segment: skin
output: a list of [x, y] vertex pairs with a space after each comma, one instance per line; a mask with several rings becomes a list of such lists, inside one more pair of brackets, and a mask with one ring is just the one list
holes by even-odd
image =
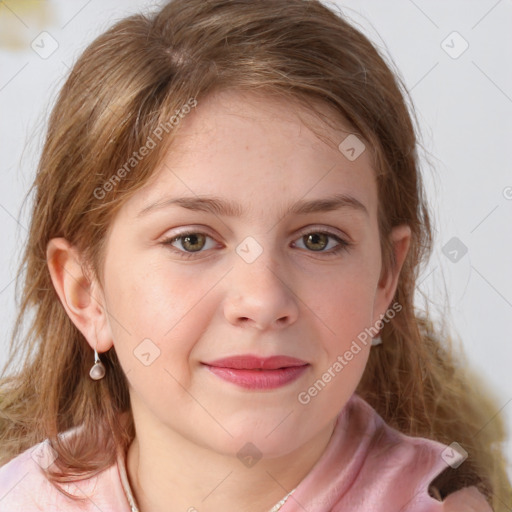
[[[124, 205], [109, 228], [103, 282], [87, 281], [80, 264], [80, 255], [68, 241], [60, 238], [49, 241], [47, 256], [52, 279], [66, 311], [92, 347], [102, 353], [114, 347], [128, 380], [137, 435], [126, 456], [130, 483], [142, 512], [198, 510], [205, 511], [266, 511], [300, 483], [321, 456], [330, 440], [337, 416], [360, 382], [371, 347], [367, 344], [307, 406], [298, 402], [297, 395], [306, 390], [346, 351], [361, 332], [375, 324], [391, 304], [410, 241], [409, 226], [396, 226], [392, 235], [397, 266], [383, 273], [377, 219], [377, 189], [368, 149], [351, 162], [336, 148], [351, 130], [345, 123], [338, 131], [322, 125], [321, 121], [291, 103], [247, 93], [224, 92], [205, 99], [181, 121], [177, 141], [149, 182]], [[309, 362], [309, 368], [298, 380], [272, 391], [247, 391], [212, 374], [201, 362], [247, 353], [263, 356], [286, 354]], [[166, 197], [215, 196], [239, 202], [243, 215], [235, 217], [188, 210], [176, 205], [136, 216], [145, 206]], [[335, 192], [350, 194], [364, 204], [368, 214], [352, 209], [290, 215], [290, 206], [297, 201], [324, 198]], [[163, 242], [185, 230], [208, 235], [204, 247], [189, 259], [181, 257], [188, 246], [183, 241]], [[235, 251], [247, 236], [256, 240], [263, 252], [250, 264]], [[302, 237], [327, 230], [351, 243], [347, 250], [328, 256], [338, 242], [333, 237], [310, 243]], [[241, 463], [236, 453], [250, 441], [263, 457], [250, 468]], [[144, 339], [149, 339], [150, 352], [160, 355], [146, 367], [133, 353]], [[297, 112], [331, 137], [334, 144], [324, 142], [298, 118]], [[320, 251], [310, 249], [323, 241], [329, 244]]]

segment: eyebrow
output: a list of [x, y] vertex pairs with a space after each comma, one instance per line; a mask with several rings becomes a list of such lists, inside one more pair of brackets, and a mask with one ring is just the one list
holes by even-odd
[[[142, 217], [152, 212], [166, 208], [170, 206], [175, 205], [194, 211], [201, 211], [229, 217], [241, 217], [243, 213], [243, 209], [241, 205], [233, 201], [222, 199], [218, 197], [204, 196], [195, 196], [193, 197], [187, 197], [167, 198], [153, 203], [143, 208], [137, 215], [137, 217]], [[307, 214], [321, 212], [333, 211], [343, 209], [348, 209], [364, 213], [369, 218], [369, 214], [364, 204], [354, 197], [347, 194], [336, 194], [325, 198], [310, 200], [301, 200], [295, 203], [288, 208], [289, 214]]]

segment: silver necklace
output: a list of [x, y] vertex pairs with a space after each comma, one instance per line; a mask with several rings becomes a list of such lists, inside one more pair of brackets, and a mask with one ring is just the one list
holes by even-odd
[[295, 490], [294, 488], [290, 493], [289, 493], [280, 501], [275, 505], [274, 506], [269, 512], [277, 512], [284, 504], [289, 497]]

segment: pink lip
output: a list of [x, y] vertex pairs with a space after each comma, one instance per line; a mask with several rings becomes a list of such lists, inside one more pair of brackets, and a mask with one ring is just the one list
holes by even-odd
[[250, 355], [242, 355], [222, 359], [203, 364], [205, 364], [211, 372], [225, 380], [236, 384], [247, 389], [271, 389], [283, 386], [298, 378], [306, 369], [309, 365], [308, 363], [296, 358], [285, 356], [274, 356], [267, 358], [261, 358]]

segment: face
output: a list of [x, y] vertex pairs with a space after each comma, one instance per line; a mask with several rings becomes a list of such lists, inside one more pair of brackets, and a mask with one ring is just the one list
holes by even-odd
[[[288, 453], [311, 439], [332, 422], [359, 384], [371, 346], [365, 344], [319, 392], [305, 401], [305, 394], [347, 350], [365, 328], [371, 327], [388, 306], [394, 291], [380, 285], [381, 259], [377, 218], [377, 189], [368, 150], [351, 162], [336, 146], [349, 134], [349, 127], [337, 131], [323, 127], [336, 144], [327, 144], [299, 120], [297, 105], [254, 95], [226, 92], [205, 99], [181, 121], [178, 138], [149, 183], [124, 205], [111, 226], [107, 241], [102, 288], [112, 342], [129, 383], [134, 415], [162, 432], [174, 432], [186, 440], [219, 453], [233, 454], [249, 440], [268, 458]], [[270, 388], [248, 388], [217, 375], [205, 363], [236, 355], [251, 355], [264, 358], [282, 354], [306, 363], [293, 379]], [[321, 202], [344, 194], [354, 199], [324, 209]], [[321, 122], [303, 109], [300, 116], [322, 128]], [[214, 198], [222, 205], [231, 204], [233, 212], [203, 199]]]

